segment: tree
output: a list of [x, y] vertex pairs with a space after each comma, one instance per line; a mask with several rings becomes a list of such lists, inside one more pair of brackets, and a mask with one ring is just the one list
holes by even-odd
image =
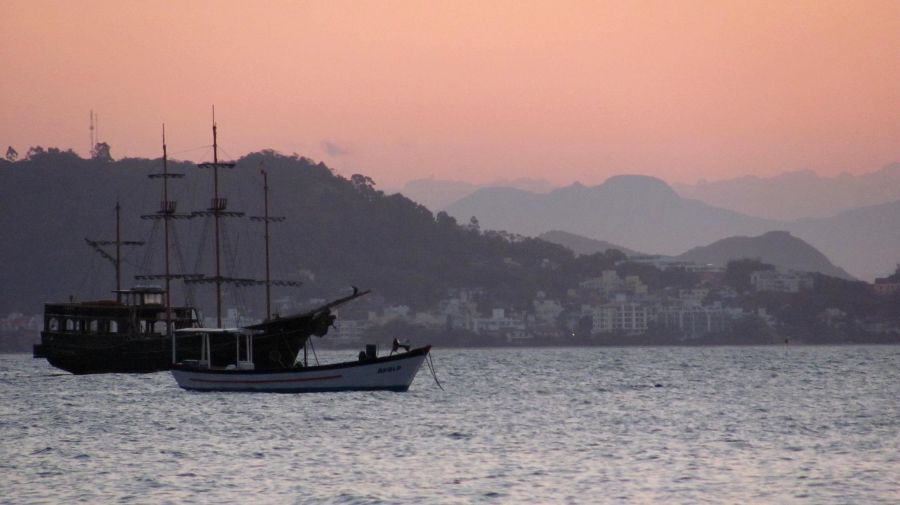
[[110, 150], [110, 146], [105, 142], [100, 142], [95, 145], [93, 156], [93, 159], [103, 162], [112, 162], [113, 160]]
[[353, 174], [349, 180], [358, 193], [362, 195], [367, 201], [374, 201], [377, 195], [378, 197], [382, 193], [376, 190], [375, 189], [376, 182], [370, 177], [360, 174]]
[[457, 220], [444, 211], [439, 211], [435, 216], [435, 220], [439, 227], [444, 228], [449, 228], [454, 229], [457, 225]]
[[470, 230], [475, 232], [479, 232], [480, 230], [480, 225], [479, 221], [476, 216], [472, 216], [469, 223], [467, 227]]
[[26, 154], [26, 159], [30, 160], [39, 157], [45, 153], [44, 147], [39, 146], [33, 146], [29, 148]]
[[17, 160], [18, 156], [18, 152], [11, 146], [9, 146], [6, 152], [6, 159], [11, 162], [15, 162]]
[[740, 293], [746, 292], [751, 290], [751, 274], [756, 271], [769, 270], [773, 270], [775, 266], [764, 263], [758, 259], [752, 259], [746, 258], [744, 259], [732, 260], [727, 263], [724, 280], [727, 285], [733, 288]]

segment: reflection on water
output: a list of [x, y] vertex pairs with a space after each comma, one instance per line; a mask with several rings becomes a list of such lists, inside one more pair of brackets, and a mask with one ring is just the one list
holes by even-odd
[[[296, 395], [186, 392], [177, 388], [170, 374], [70, 376], [21, 354], [0, 356], [0, 502], [204, 503], [221, 502], [296, 503], [543, 503], [728, 502], [773, 503], [896, 503], [900, 486], [900, 347], [866, 347], [652, 348], [589, 348], [494, 350], [435, 350], [435, 364], [445, 391], [439, 390], [424, 367], [408, 393], [367, 392]], [[353, 359], [352, 352], [325, 352], [327, 360]]]

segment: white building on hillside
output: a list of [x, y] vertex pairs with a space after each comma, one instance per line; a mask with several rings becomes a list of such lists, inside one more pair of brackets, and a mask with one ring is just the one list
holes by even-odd
[[751, 273], [751, 284], [756, 291], [768, 291], [794, 293], [813, 288], [813, 280], [811, 276], [807, 274], [791, 271], [766, 270], [756, 271]]

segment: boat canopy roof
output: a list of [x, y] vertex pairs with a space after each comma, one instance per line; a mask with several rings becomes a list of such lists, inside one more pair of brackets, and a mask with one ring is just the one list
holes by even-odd
[[177, 334], [196, 334], [200, 333], [213, 334], [245, 334], [249, 332], [242, 328], [184, 328], [173, 331]]
[[151, 285], [153, 286], [135, 286], [129, 289], [112, 290], [116, 293], [127, 294], [135, 293], [140, 294], [149, 294], [165, 293], [165, 289], [159, 286]]

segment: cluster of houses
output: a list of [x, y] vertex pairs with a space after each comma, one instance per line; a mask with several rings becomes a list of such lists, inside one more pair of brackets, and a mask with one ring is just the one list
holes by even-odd
[[39, 315], [27, 315], [15, 312], [9, 314], [4, 318], [0, 319], [0, 333], [5, 333], [10, 334], [20, 332], [38, 332], [42, 329], [43, 323], [43, 318]]
[[898, 264], [895, 272], [893, 275], [883, 278], [876, 278], [872, 286], [874, 292], [881, 296], [889, 296], [900, 291], [900, 264]]
[[[578, 339], [595, 338], [605, 335], [638, 336], [656, 329], [680, 335], [686, 340], [717, 332], [725, 332], [737, 321], [750, 315], [758, 317], [771, 327], [776, 324], [774, 318], [763, 310], [748, 312], [731, 302], [740, 296], [737, 292], [724, 284], [724, 269], [711, 266], [677, 262], [664, 258], [647, 257], [638, 259], [662, 269], [679, 268], [699, 273], [702, 280], [698, 286], [688, 289], [669, 288], [652, 291], [637, 275], [621, 276], [614, 270], [602, 271], [598, 277], [587, 279], [568, 290], [566, 296], [556, 299], [539, 290], [526, 310], [490, 306], [481, 301], [485, 299], [483, 289], [452, 289], [446, 298], [430, 311], [414, 312], [407, 306], [396, 306], [370, 311], [363, 316], [341, 317], [332, 337], [339, 343], [354, 344], [362, 341], [370, 329], [398, 319], [421, 326], [463, 331], [512, 344], [549, 343], [556, 341], [571, 341], [579, 331]], [[785, 270], [756, 271], [750, 276], [753, 290], [791, 293], [814, 288], [813, 275]]]
[[[726, 332], [738, 321], [749, 316], [756, 317], [773, 328], [778, 322], [763, 310], [747, 311], [739, 305], [740, 294], [724, 283], [724, 270], [713, 266], [679, 262], [663, 257], [645, 257], [628, 260], [651, 264], [661, 270], [676, 268], [699, 273], [699, 285], [686, 289], [668, 288], [651, 290], [638, 275], [621, 276], [614, 270], [607, 270], [568, 289], [564, 296], [555, 298], [542, 291], [536, 292], [528, 308], [493, 307], [481, 288], [461, 288], [450, 290], [445, 298], [429, 311], [415, 311], [404, 305], [377, 304], [364, 312], [357, 310], [339, 314], [338, 323], [328, 339], [337, 344], [354, 345], [366, 341], [368, 332], [393, 320], [442, 331], [457, 331], [511, 344], [547, 343], [599, 338], [605, 335], [638, 336], [657, 330], [681, 336], [684, 341], [710, 334]], [[775, 269], [751, 272], [750, 288], [757, 292], [795, 293], [814, 288], [814, 277], [807, 273]], [[38, 315], [28, 316], [15, 312], [0, 320], [0, 335], [37, 335], [42, 328], [42, 318]], [[878, 279], [870, 285], [873, 293], [880, 296], [889, 296], [900, 291], [900, 264], [896, 273], [888, 277]], [[829, 326], [846, 325], [846, 313], [834, 307], [823, 312], [821, 319]], [[228, 326], [243, 326], [256, 322], [229, 308], [224, 323]], [[872, 331], [898, 331], [894, 324], [875, 321]], [[283, 300], [285, 313], [290, 312], [291, 300]]]

